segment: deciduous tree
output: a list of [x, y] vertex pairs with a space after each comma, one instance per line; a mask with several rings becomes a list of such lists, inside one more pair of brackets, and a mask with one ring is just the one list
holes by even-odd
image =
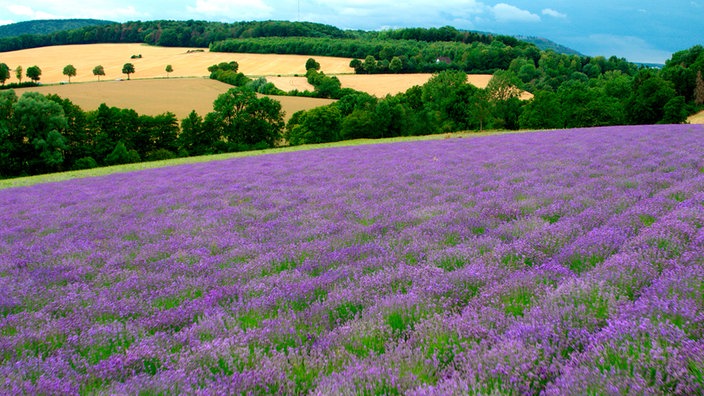
[[522, 113], [519, 118], [519, 123], [521, 128], [532, 129], [547, 129], [560, 128], [564, 127], [564, 121], [562, 107], [559, 99], [556, 93], [549, 91], [538, 91], [535, 95], [526, 105]]
[[37, 66], [36, 65], [27, 68], [26, 75], [34, 82], [40, 81], [40, 77], [42, 73], [41, 69]]
[[377, 62], [374, 56], [372, 55], [368, 55], [365, 59], [364, 63], [363, 64], [364, 71], [368, 74], [372, 74], [376, 72], [377, 68]]
[[463, 72], [448, 70], [439, 73], [432, 77], [422, 88], [422, 101], [426, 111], [428, 111], [430, 116], [435, 119], [443, 132], [456, 131], [466, 128], [470, 116], [472, 97], [477, 94], [477, 88], [467, 83], [467, 74]]
[[284, 127], [283, 114], [280, 103], [267, 97], [257, 98], [255, 92], [246, 88], [233, 88], [219, 96], [213, 104], [214, 111], [206, 115], [206, 122], [211, 122], [221, 131], [221, 135], [227, 143], [228, 150], [233, 151], [250, 148], [257, 146], [273, 147], [280, 138]]
[[0, 177], [6, 177], [13, 176], [19, 173], [20, 165], [15, 154], [22, 143], [22, 137], [15, 133], [13, 119], [13, 108], [18, 99], [14, 90], [0, 90]]
[[18, 65], [16, 69], [13, 71], [15, 71], [15, 75], [19, 82], [21, 84], [23, 76], [23, 70], [22, 66]]
[[486, 88], [490, 98], [490, 100], [497, 101], [504, 101], [513, 98], [519, 97], [520, 93], [519, 85], [521, 84], [521, 81], [513, 72], [500, 70], [494, 73]]
[[70, 65], [66, 65], [63, 70], [63, 75], [66, 75], [68, 78], [69, 84], [71, 81], [71, 77], [72, 77], [76, 76], [77, 72], [76, 68], [73, 65], [69, 64]]
[[354, 69], [356, 74], [361, 74], [364, 72], [364, 68], [363, 64], [361, 60], [356, 58], [351, 60], [349, 66]]
[[634, 124], [654, 124], [660, 122], [663, 118], [665, 105], [672, 99], [677, 96], [675, 90], [670, 82], [663, 79], [653, 72], [648, 70], [643, 70], [636, 76], [632, 94], [627, 103], [629, 121]]
[[0, 63], [0, 84], [1, 82], [4, 86], [6, 79], [7, 81], [10, 77], [10, 70], [6, 63]]
[[34, 174], [43, 173], [60, 170], [60, 166], [63, 162], [63, 152], [65, 148], [65, 141], [62, 134], [67, 128], [67, 120], [61, 106], [38, 92], [25, 92], [13, 106], [11, 134], [15, 137], [10, 140], [15, 141], [17, 150], [15, 154], [20, 166], [19, 173]]
[[167, 74], [167, 78], [168, 78], [170, 73], [174, 70], [171, 64], [170, 64], [166, 66], [165, 70]]
[[305, 65], [305, 69], [308, 70], [313, 69], [317, 71], [319, 71], [321, 67], [320, 63], [319, 63], [312, 58], [309, 58], [306, 63]]
[[43, 161], [47, 171], [52, 172], [61, 170], [61, 166], [64, 161], [64, 153], [67, 148], [66, 139], [56, 130], [50, 130], [45, 138], [38, 138], [33, 141], [33, 144], [36, 150], [39, 151], [39, 156]]
[[130, 81], [130, 75], [134, 73], [135, 73], [135, 68], [133, 64], [131, 63], [126, 63], [123, 65], [122, 72], [123, 74], [127, 74], [128, 81], [129, 79]]
[[683, 123], [686, 121], [688, 114], [686, 107], [686, 104], [684, 96], [676, 96], [668, 101], [665, 105], [663, 111], [663, 117], [660, 123], [667, 124], [678, 124]]
[[178, 137], [178, 142], [179, 146], [187, 155], [192, 156], [210, 154], [215, 153], [215, 144], [219, 138], [218, 129], [205, 124], [202, 117], [198, 115], [195, 111], [192, 111], [187, 118], [183, 119], [181, 123], [181, 132]]
[[309, 144], [331, 142], [339, 140], [339, 133], [341, 128], [342, 116], [338, 108], [334, 105], [329, 105], [312, 109], [303, 113], [295, 120], [291, 117], [294, 122], [290, 122], [288, 126], [289, 129], [286, 137], [290, 145]]
[[394, 56], [396, 57], [393, 57], [389, 65], [389, 70], [393, 73], [400, 73], [403, 69], [403, 64], [401, 60], [398, 56]]
[[141, 161], [139, 155], [135, 150], [128, 150], [123, 142], [119, 141], [116, 145], [114, 149], [105, 159], [105, 163], [109, 165], [115, 165], [133, 163]]
[[98, 65], [94, 67], [93, 71], [93, 75], [98, 77], [98, 81], [100, 81], [100, 76], [105, 76], [105, 71], [103, 66], [102, 65]]

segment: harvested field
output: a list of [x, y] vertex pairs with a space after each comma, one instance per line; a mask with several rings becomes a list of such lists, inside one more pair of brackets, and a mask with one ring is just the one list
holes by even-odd
[[[19, 96], [26, 91], [35, 91], [45, 94], [56, 94], [63, 98], [67, 98], [86, 111], [95, 110], [103, 103], [112, 106], [122, 108], [133, 108], [138, 114], [155, 115], [171, 112], [180, 120], [187, 117], [190, 112], [194, 110], [202, 116], [211, 111], [214, 100], [233, 86], [224, 83], [206, 78], [182, 78], [180, 79], [167, 79], [116, 81], [45, 86], [15, 90]], [[299, 97], [271, 96], [276, 100], [280, 101], [288, 119], [296, 111], [327, 105], [334, 100]]]
[[[112, 80], [126, 77], [121, 71], [124, 63], [133, 63], [136, 71], [131, 78], [152, 78], [167, 77], [165, 69], [170, 63], [174, 70], [169, 77], [197, 77], [209, 75], [207, 67], [222, 62], [237, 61], [240, 67], [240, 71], [250, 76], [284, 75], [305, 74], [305, 63], [310, 56], [296, 55], [218, 53], [210, 52], [206, 49], [185, 48], [181, 47], [173, 48], [150, 46], [142, 44], [91, 44], [85, 45], [54, 46], [2, 53], [2, 61], [13, 70], [19, 65], [25, 69], [36, 64], [42, 71], [41, 82], [51, 84], [69, 80], [62, 73], [65, 66], [71, 63], [77, 70], [77, 75], [70, 80], [74, 82], [96, 81], [97, 77], [91, 72], [96, 65], [103, 65], [106, 75], [100, 78]], [[315, 60], [321, 64], [322, 70], [329, 74], [352, 73], [349, 63], [351, 59], [315, 56]], [[8, 83], [17, 82], [13, 72]], [[142, 54], [142, 58], [132, 60], [131, 56]]]
[[287, 92], [294, 90], [303, 91], [313, 91], [314, 89], [313, 85], [309, 84], [306, 77], [288, 76], [267, 76], [266, 80], [274, 84], [277, 88]]
[[[433, 75], [429, 73], [422, 73], [420, 74], [382, 74], [368, 75], [346, 74], [336, 75], [341, 82], [343, 88], [350, 88], [368, 93], [381, 98], [388, 94], [393, 95], [404, 92], [413, 86], [425, 84]], [[267, 77], [267, 80], [271, 82], [284, 91], [290, 91], [296, 89], [300, 91], [313, 90], [313, 86], [308, 83], [306, 77], [285, 76], [287, 77]], [[485, 88], [490, 80], [492, 76], [487, 74], [479, 75], [468, 75], [468, 82], [479, 88]], [[521, 99], [527, 100], [534, 96], [529, 92], [525, 92], [521, 94]]]
[[[433, 75], [426, 72], [422, 74], [397, 74], [375, 75], [342, 75], [338, 76], [343, 86], [357, 90], [367, 92], [378, 97], [383, 97], [389, 94], [393, 95], [399, 93], [404, 92], [413, 86], [425, 84]], [[480, 88], [485, 87], [491, 78], [491, 75], [468, 75], [468, 82]]]
[[704, 111], [703, 111], [689, 117], [687, 121], [691, 124], [704, 124]]

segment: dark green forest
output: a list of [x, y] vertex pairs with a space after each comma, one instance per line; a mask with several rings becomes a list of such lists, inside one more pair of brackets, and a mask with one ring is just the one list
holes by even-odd
[[[380, 98], [342, 87], [338, 78], [326, 75], [312, 56], [306, 64], [308, 81], [315, 87], [312, 92], [283, 92], [262, 78], [252, 80], [238, 71], [237, 61], [210, 66], [211, 77], [228, 83], [235, 87], [215, 101], [212, 112], [204, 115], [193, 113], [183, 121], [168, 113], [155, 117], [136, 114], [134, 110], [102, 106], [96, 111], [85, 112], [66, 99], [27, 92], [19, 97], [11, 90], [0, 91], [0, 177], [11, 177], [150, 160], [360, 138], [377, 138], [491, 129], [507, 130], [581, 127], [632, 124], [681, 123], [704, 105], [704, 48], [700, 45], [675, 53], [662, 68], [641, 67], [618, 57], [588, 57], [539, 50], [535, 45], [506, 36], [466, 32], [449, 27], [434, 29], [411, 28], [377, 32], [345, 31], [328, 25], [273, 21], [232, 23], [156, 21], [96, 26], [38, 36], [28, 35], [0, 40], [2, 51], [46, 45], [98, 42], [143, 42], [155, 45], [209, 47], [213, 51], [252, 52], [350, 57], [356, 74], [428, 72], [436, 73], [427, 83], [397, 95]], [[296, 95], [339, 99], [335, 104], [296, 113], [284, 124], [280, 103], [268, 97], [259, 97], [255, 94]], [[484, 90], [467, 83], [467, 73], [492, 73], [493, 78]], [[534, 98], [525, 102], [518, 97], [522, 90], [533, 93]], [[11, 72], [2, 62], [0, 52], [0, 73]]]
[[349, 38], [354, 37], [354, 33], [342, 30], [332, 26], [314, 23], [301, 22], [274, 21], [225, 23], [201, 21], [172, 21], [160, 20], [158, 21], [139, 21], [88, 26], [77, 29], [56, 31], [49, 34], [26, 34], [0, 39], [0, 52], [56, 45], [104, 43], [143, 43], [153, 45], [172, 47], [176, 46], [206, 48], [214, 42], [232, 38], [279, 37], [316, 37]]

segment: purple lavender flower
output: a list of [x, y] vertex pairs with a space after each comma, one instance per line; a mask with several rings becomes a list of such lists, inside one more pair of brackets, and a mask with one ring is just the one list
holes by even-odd
[[704, 301], [704, 128], [663, 125], [585, 129], [336, 148], [217, 161], [18, 188], [0, 190], [0, 379], [0, 394], [135, 394], [139, 393], [218, 394], [486, 394], [701, 394], [704, 388]]

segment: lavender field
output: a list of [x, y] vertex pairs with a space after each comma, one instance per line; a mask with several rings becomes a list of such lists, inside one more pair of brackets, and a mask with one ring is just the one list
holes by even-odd
[[0, 190], [0, 394], [405, 394], [409, 395], [454, 394], [702, 394], [704, 390], [704, 127], [682, 125], [586, 129], [336, 148], [244, 158]]

